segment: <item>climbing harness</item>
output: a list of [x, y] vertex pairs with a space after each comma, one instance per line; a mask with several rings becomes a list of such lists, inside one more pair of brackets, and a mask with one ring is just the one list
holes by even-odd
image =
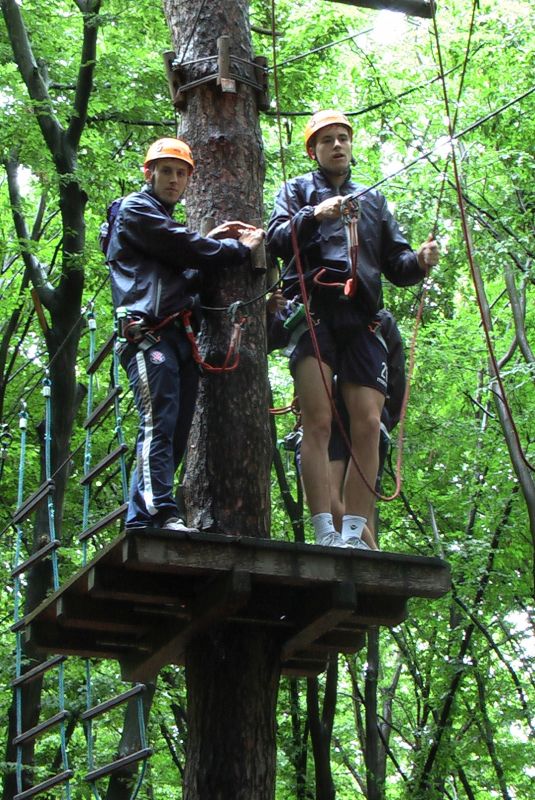
[[203, 371], [213, 374], [231, 372], [239, 366], [241, 338], [248, 318], [240, 312], [242, 305], [241, 301], [236, 301], [227, 308], [232, 324], [232, 331], [227, 352], [222, 365], [218, 366], [211, 364], [204, 360], [200, 352], [192, 321], [194, 310], [191, 305], [168, 316], [156, 325], [150, 326], [142, 316], [129, 312], [126, 307], [117, 307], [116, 316], [119, 342], [132, 344], [142, 350], [146, 350], [161, 340], [157, 332], [172, 324], [182, 325], [191, 346], [193, 359]]
[[351, 194], [344, 197], [341, 202], [340, 207], [340, 215], [345, 231], [347, 239], [349, 257], [351, 276], [343, 283], [339, 282], [323, 281], [322, 278], [328, 271], [324, 268], [320, 269], [315, 275], [312, 282], [317, 286], [330, 289], [334, 288], [343, 290], [343, 297], [349, 299], [355, 296], [357, 289], [358, 263], [358, 222], [360, 215], [360, 210], [359, 195], [355, 194]]

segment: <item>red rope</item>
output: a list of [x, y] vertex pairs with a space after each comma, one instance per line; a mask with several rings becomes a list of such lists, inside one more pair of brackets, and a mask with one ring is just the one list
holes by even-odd
[[238, 321], [234, 323], [227, 353], [222, 366], [216, 366], [204, 361], [199, 351], [195, 335], [191, 323], [191, 318], [192, 312], [189, 310], [185, 310], [176, 315], [181, 317], [187, 337], [191, 344], [193, 359], [200, 365], [203, 370], [212, 374], [219, 374], [233, 371], [238, 367], [240, 359], [240, 354], [241, 334], [247, 318], [243, 317]]

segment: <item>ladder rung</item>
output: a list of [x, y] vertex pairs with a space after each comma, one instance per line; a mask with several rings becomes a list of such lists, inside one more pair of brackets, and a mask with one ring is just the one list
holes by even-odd
[[34, 509], [38, 505], [54, 490], [55, 485], [53, 480], [47, 480], [16, 510], [12, 520], [12, 524], [18, 524], [24, 520]]
[[14, 796], [13, 800], [27, 800], [27, 799], [35, 796], [40, 793], [72, 778], [74, 774], [73, 770], [67, 770], [38, 784], [22, 792], [15, 795]]
[[128, 503], [123, 503], [123, 504], [82, 532], [78, 537], [80, 542], [92, 537], [96, 533], [106, 528], [114, 522], [125, 513], [128, 507]]
[[86, 419], [83, 424], [83, 428], [86, 429], [93, 427], [97, 421], [99, 421], [103, 414], [112, 406], [114, 401], [122, 392], [122, 386], [117, 386], [112, 389], [108, 395], [93, 411]]
[[57, 666], [65, 660], [66, 656], [54, 656], [54, 657], [36, 666], [14, 679], [11, 683], [12, 687], [15, 688], [20, 685], [31, 682], [45, 672]]
[[112, 463], [129, 450], [127, 444], [122, 444], [104, 458], [89, 472], [79, 481], [82, 486], [90, 482]]
[[114, 332], [104, 344], [95, 356], [93, 360], [87, 368], [87, 374], [91, 374], [95, 372], [107, 356], [112, 350], [115, 339], [115, 334]]
[[13, 740], [13, 745], [18, 746], [34, 739], [51, 728], [65, 721], [69, 716], [69, 711], [62, 711], [54, 716], [17, 736]]
[[55, 539], [34, 553], [26, 560], [13, 569], [10, 577], [14, 578], [25, 572], [30, 567], [35, 563], [47, 557], [51, 552], [59, 547], [61, 543], [60, 539]]
[[152, 754], [152, 748], [146, 748], [121, 758], [102, 767], [94, 770], [87, 774], [84, 779], [89, 782], [94, 781], [113, 772], [119, 771], [125, 767], [138, 761], [146, 759]]
[[146, 686], [143, 684], [139, 684], [130, 689], [82, 713], [81, 718], [83, 721], [87, 721], [117, 706], [146, 691]]

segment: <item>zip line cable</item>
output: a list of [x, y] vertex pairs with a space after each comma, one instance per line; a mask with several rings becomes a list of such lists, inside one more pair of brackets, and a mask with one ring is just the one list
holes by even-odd
[[[309, 56], [326, 50], [337, 45], [356, 38], [363, 35], [373, 32], [374, 28], [373, 27], [352, 33], [338, 40], [317, 47], [295, 56], [289, 58], [284, 61], [277, 64], [277, 69], [279, 70], [283, 67], [289, 64], [294, 63]], [[267, 71], [274, 71], [275, 67], [267, 67]]]
[[[343, 111], [344, 115], [348, 117], [357, 117], [381, 108], [389, 104], [440, 81], [440, 75], [435, 75], [434, 77], [424, 82], [408, 88], [395, 95], [393, 95], [354, 111]], [[280, 115], [286, 117], [308, 117], [313, 113], [309, 110], [305, 111], [292, 111], [286, 110], [280, 112]], [[446, 71], [446, 75], [452, 74], [462, 68], [463, 64], [457, 64]], [[268, 116], [276, 116], [276, 111], [269, 110], [264, 113]], [[480, 45], [474, 49], [474, 54], [484, 47]]]

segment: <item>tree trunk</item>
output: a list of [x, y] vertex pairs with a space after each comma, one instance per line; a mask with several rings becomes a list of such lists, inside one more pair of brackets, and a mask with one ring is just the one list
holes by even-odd
[[[223, 624], [193, 641], [186, 652], [186, 679], [188, 695], [188, 736], [184, 789], [184, 800], [216, 800], [220, 798], [268, 800], [274, 797], [275, 763], [275, 715], [279, 670], [278, 647], [267, 633], [228, 627]], [[269, 537], [270, 514], [269, 477], [271, 454], [268, 418], [268, 391], [265, 334], [265, 301], [263, 297], [238, 310], [237, 317], [247, 316], [242, 339], [239, 368], [233, 372], [203, 375], [188, 451], [184, 491], [189, 522], [204, 530], [260, 537]], [[224, 92], [214, 78], [187, 91], [179, 133], [191, 146], [196, 166], [187, 201], [189, 226], [200, 230], [208, 217], [216, 224], [235, 218], [249, 223], [262, 219], [263, 158], [254, 91], [246, 82], [236, 81], [236, 93]], [[247, 0], [165, 0], [164, 6], [180, 63], [217, 55], [219, 37], [228, 36], [231, 59], [231, 72], [250, 79], [255, 69], [232, 58], [252, 60]], [[210, 273], [202, 298], [202, 305], [220, 309], [262, 295], [265, 280], [247, 263]], [[204, 360], [221, 365], [227, 351], [232, 327], [231, 315], [224, 311], [205, 311], [201, 341]], [[216, 58], [187, 66], [180, 79], [187, 84], [216, 72]]]
[[366, 732], [366, 746], [365, 759], [366, 763], [368, 800], [384, 800], [384, 784], [386, 765], [384, 749], [381, 745], [379, 733], [379, 723], [377, 711], [377, 685], [378, 681], [380, 652], [379, 645], [379, 628], [369, 629], [367, 636], [367, 664], [365, 686]]
[[330, 658], [327, 670], [324, 696], [321, 710], [319, 696], [319, 682], [317, 678], [308, 678], [307, 683], [307, 708], [312, 748], [314, 756], [315, 779], [316, 787], [315, 796], [317, 800], [334, 800], [336, 793], [332, 774], [331, 761], [331, 745], [337, 694], [338, 668], [338, 657], [334, 655]]

